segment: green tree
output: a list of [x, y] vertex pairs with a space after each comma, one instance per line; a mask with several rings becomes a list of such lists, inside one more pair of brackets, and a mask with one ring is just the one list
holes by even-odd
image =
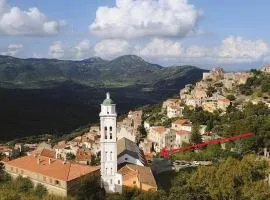
[[69, 160], [73, 160], [77, 157], [72, 153], [67, 153], [66, 155], [66, 159]]
[[192, 143], [198, 143], [202, 142], [202, 137], [200, 133], [200, 125], [196, 124], [193, 124], [192, 127], [191, 139], [190, 139]]
[[38, 196], [41, 200], [43, 196], [44, 197], [47, 193], [47, 191], [46, 187], [41, 184], [37, 184], [35, 188], [35, 192], [34, 190], [36, 196]]

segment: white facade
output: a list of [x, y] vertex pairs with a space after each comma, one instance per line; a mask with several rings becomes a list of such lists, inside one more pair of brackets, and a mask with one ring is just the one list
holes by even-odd
[[116, 127], [117, 129], [116, 122], [117, 124], [116, 117], [117, 119], [116, 107], [110, 98], [110, 96], [108, 92], [106, 98], [101, 105], [100, 120], [101, 140], [100, 138], [101, 152], [101, 179], [102, 185], [106, 191], [106, 192], [111, 193], [122, 193], [122, 175], [117, 173], [117, 158]]

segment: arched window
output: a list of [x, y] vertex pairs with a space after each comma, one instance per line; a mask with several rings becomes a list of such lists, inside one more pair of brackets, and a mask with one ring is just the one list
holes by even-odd
[[110, 160], [112, 160], [112, 150], [110, 153]]
[[110, 132], [112, 132], [112, 126], [110, 126]]
[[105, 126], [104, 129], [105, 139], [107, 139], [107, 126]]
[[106, 175], [108, 174], [108, 168], [106, 168], [105, 176]]
[[109, 129], [110, 131], [110, 139], [112, 139], [112, 127], [111, 125]]
[[110, 133], [110, 139], [112, 139], [112, 133]]
[[105, 155], [105, 161], [107, 161], [107, 156], [108, 158], [107, 154], [108, 152], [106, 150]]
[[111, 176], [113, 173], [113, 171], [111, 167]]

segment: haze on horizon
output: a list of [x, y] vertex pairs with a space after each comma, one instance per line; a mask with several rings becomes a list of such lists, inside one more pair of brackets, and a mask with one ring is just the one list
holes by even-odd
[[51, 1], [53, 0], [41, 1], [30, 0], [26, 1], [12, 0], [0, 0], [0, 54], [23, 58], [50, 58], [74, 60], [79, 60], [97, 56], [107, 59], [112, 59], [118, 56], [130, 54], [135, 54], [150, 62], [160, 64], [164, 66], [189, 64], [205, 68], [209, 68], [216, 65], [221, 65], [227, 70], [245, 70], [251, 68], [256, 68], [270, 62], [270, 40], [268, 23], [269, 15], [268, 9], [270, 2], [265, 0], [260, 1], [244, 0], [235, 1], [231, 0], [224, 1], [172, 0], [99, 0], [88, 1], [84, 0], [66, 2], [65, 0]]

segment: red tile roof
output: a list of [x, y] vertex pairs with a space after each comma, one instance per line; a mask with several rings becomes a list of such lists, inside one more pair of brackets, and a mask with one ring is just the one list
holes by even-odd
[[93, 166], [82, 165], [80, 164], [68, 162], [64, 162], [60, 160], [55, 159], [51, 159], [51, 163], [48, 162], [50, 158], [42, 156], [38, 156], [30, 155], [31, 156], [26, 156], [7, 162], [6, 165], [8, 165], [22, 169], [40, 174], [57, 179], [65, 181], [69, 181], [75, 179], [79, 177], [96, 171], [99, 170], [99, 167]]
[[177, 131], [176, 134], [179, 135], [187, 135], [192, 133], [190, 131], [180, 130], [181, 131]]

